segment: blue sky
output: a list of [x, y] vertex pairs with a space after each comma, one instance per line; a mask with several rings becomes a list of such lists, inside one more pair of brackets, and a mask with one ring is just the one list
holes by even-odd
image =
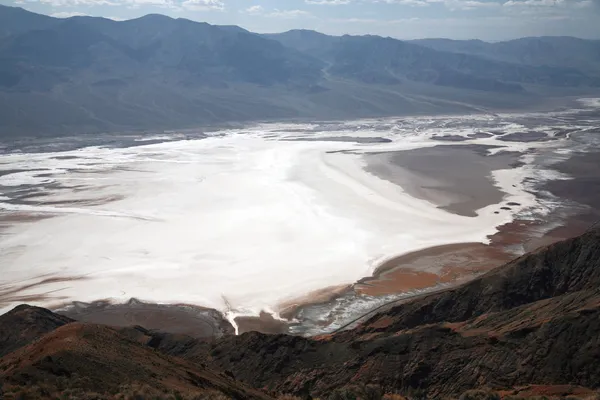
[[503, 40], [526, 36], [565, 35], [600, 39], [600, 0], [0, 0], [1, 4], [23, 7], [31, 11], [61, 17], [76, 15], [102, 16], [114, 19], [131, 19], [150, 13], [157, 13], [217, 24], [229, 24], [238, 25], [255, 32], [279, 32], [297, 28], [312, 29], [331, 34], [374, 34], [404, 39], [435, 37], [463, 39]]

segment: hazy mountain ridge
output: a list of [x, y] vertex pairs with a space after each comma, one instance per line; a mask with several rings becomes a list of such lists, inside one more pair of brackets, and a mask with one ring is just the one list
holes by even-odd
[[424, 39], [414, 40], [410, 42], [437, 50], [476, 55], [491, 59], [536, 66], [549, 66], [574, 68], [597, 75], [600, 68], [600, 40], [588, 40], [571, 37], [527, 37], [508, 41], [492, 43], [476, 40]]
[[352, 36], [334, 37], [311, 31], [292, 31], [280, 34], [258, 35], [234, 26], [219, 26], [156, 15], [121, 22], [95, 17], [54, 18], [0, 5], [0, 22], [4, 22], [0, 37], [0, 135], [88, 132], [146, 129], [162, 130], [266, 119], [335, 119], [417, 114], [464, 113], [489, 109], [517, 108], [544, 100], [537, 93], [538, 88], [546, 88], [560, 95], [561, 90], [590, 90], [600, 86], [600, 71], [597, 75], [593, 58], [581, 69], [563, 66], [532, 65], [492, 59], [478, 54], [463, 54], [377, 36]]
[[269, 37], [280, 41], [287, 46], [327, 59], [332, 63], [331, 72], [369, 82], [397, 83], [404, 79], [432, 83], [438, 85], [492, 91], [520, 91], [524, 89], [518, 84], [534, 84], [552, 86], [598, 86], [600, 82], [600, 68], [593, 69], [595, 60], [589, 57], [588, 67], [595, 70], [595, 74], [587, 74], [571, 66], [557, 65], [534, 64], [522, 62], [515, 56], [513, 60], [487, 57], [486, 52], [461, 52], [459, 44], [464, 43], [456, 40], [457, 46], [431, 46], [427, 40], [423, 41], [425, 46], [418, 45], [419, 41], [409, 42], [375, 36], [350, 36], [334, 37], [307, 31], [290, 31], [281, 34], [269, 35]]

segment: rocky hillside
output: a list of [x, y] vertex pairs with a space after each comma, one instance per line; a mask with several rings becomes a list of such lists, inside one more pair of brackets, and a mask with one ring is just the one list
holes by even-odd
[[[0, 397], [25, 399], [56, 398], [60, 395], [75, 399], [113, 398], [113, 395], [120, 394], [127, 398], [163, 398], [270, 399], [267, 395], [238, 382], [229, 375], [211, 370], [202, 363], [193, 363], [155, 351], [146, 344], [151, 339], [142, 328], [117, 330], [106, 326], [78, 323], [36, 307], [20, 306], [0, 318], [0, 325], [4, 334], [0, 349]], [[12, 349], [19, 346], [18, 350], [8, 353]]]
[[0, 318], [0, 380], [12, 388], [36, 385], [49, 393], [67, 383], [72, 390], [82, 389], [99, 393], [113, 393], [125, 387], [142, 386], [165, 392], [218, 391], [232, 398], [266, 398], [287, 393], [303, 398], [381, 398], [381, 393], [409, 393], [415, 398], [455, 398], [472, 389], [489, 388], [504, 396], [516, 393], [590, 397], [600, 384], [600, 228], [576, 238], [557, 243], [519, 258], [465, 285], [396, 306], [373, 317], [355, 329], [313, 338], [253, 333], [227, 337], [211, 342], [185, 336], [134, 328], [117, 330], [102, 326], [80, 324], [38, 308], [21, 306]]

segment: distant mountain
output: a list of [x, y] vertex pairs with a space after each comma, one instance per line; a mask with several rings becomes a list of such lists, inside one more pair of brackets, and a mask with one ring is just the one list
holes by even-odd
[[529, 37], [503, 42], [489, 43], [478, 40], [469, 40], [429, 39], [415, 40], [410, 42], [437, 50], [476, 55], [491, 59], [534, 66], [546, 66], [574, 68], [586, 72], [597, 75], [600, 70], [600, 40], [587, 40], [570, 37]]
[[[219, 26], [156, 15], [121, 22], [95, 17], [50, 18], [17, 8], [0, 6], [0, 110], [0, 137], [23, 134], [50, 134], [148, 129], [158, 130], [192, 127], [241, 121], [296, 118], [331, 119], [417, 114], [457, 113], [518, 108], [545, 101], [538, 93], [561, 95], [561, 90], [589, 90], [600, 86], [600, 74], [591, 55], [581, 55], [576, 66], [536, 64], [489, 57], [485, 54], [460, 53], [377, 36], [330, 36], [312, 31], [301, 30], [269, 35], [258, 35], [234, 26]], [[584, 42], [575, 52], [584, 52], [596, 42]]]
[[262, 36], [279, 41], [281, 43], [286, 46], [314, 56], [320, 58], [326, 58], [330, 57], [334, 47], [336, 45], [341, 41], [341, 37], [331, 36], [314, 31], [308, 30], [291, 30], [283, 33], [271, 34], [264, 34]]
[[225, 86], [229, 83], [242, 82], [264, 85], [280, 83], [312, 82], [320, 78], [322, 65], [319, 61], [280, 44], [253, 34], [185, 20], [177, 20], [157, 15], [150, 15], [138, 19], [120, 22], [100, 18], [80, 17], [72, 18], [43, 30], [33, 30], [6, 38], [0, 45], [0, 59], [3, 65], [9, 65], [18, 77], [13, 84], [4, 80], [6, 88], [37, 90], [38, 83], [30, 80], [33, 69], [53, 80], [47, 84], [57, 83], [66, 79], [82, 78], [92, 85], [102, 79], [140, 79], [143, 75], [152, 78], [157, 76], [172, 83], [200, 84]]
[[[516, 92], [524, 90], [520, 84], [534, 84], [563, 87], [582, 86], [600, 86], [600, 69], [596, 68], [594, 75], [589, 75], [577, 69], [558, 66], [550, 66], [539, 63], [535, 65], [500, 59], [496, 60], [465, 52], [458, 52], [448, 46], [433, 50], [428, 46], [422, 46], [409, 42], [375, 36], [353, 36], [333, 37], [309, 31], [290, 31], [282, 34], [269, 36], [285, 45], [329, 61], [331, 65], [328, 71], [333, 74], [357, 79], [369, 83], [398, 83], [406, 79], [414, 81], [432, 83], [436, 85], [500, 92]], [[476, 41], [471, 47], [476, 48], [485, 42]], [[592, 70], [591, 57], [584, 56], [591, 60], [589, 66]]]
[[11, 35], [23, 33], [35, 29], [44, 29], [60, 23], [59, 19], [54, 18], [44, 15], [33, 13], [17, 7], [9, 7], [0, 5], [0, 38]]

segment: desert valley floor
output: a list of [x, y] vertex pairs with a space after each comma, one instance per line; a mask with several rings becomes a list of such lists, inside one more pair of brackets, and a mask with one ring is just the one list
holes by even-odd
[[[194, 317], [219, 319], [219, 312], [239, 331], [252, 329], [310, 334], [335, 330], [363, 313], [385, 303], [469, 279], [542, 244], [576, 234], [588, 227], [598, 215], [593, 205], [597, 199], [600, 138], [600, 100], [583, 98], [572, 108], [543, 113], [398, 118], [318, 123], [269, 123], [211, 132], [191, 131], [146, 135], [101, 135], [29, 140], [0, 144], [0, 313], [24, 302], [87, 316], [92, 320], [126, 324], [137, 318], [169, 318], [182, 326], [182, 331], [195, 330]], [[150, 304], [135, 302], [138, 312], [121, 312], [118, 306], [133, 298]], [[179, 305], [176, 312], [161, 304]], [[217, 324], [227, 330], [224, 319]]]

